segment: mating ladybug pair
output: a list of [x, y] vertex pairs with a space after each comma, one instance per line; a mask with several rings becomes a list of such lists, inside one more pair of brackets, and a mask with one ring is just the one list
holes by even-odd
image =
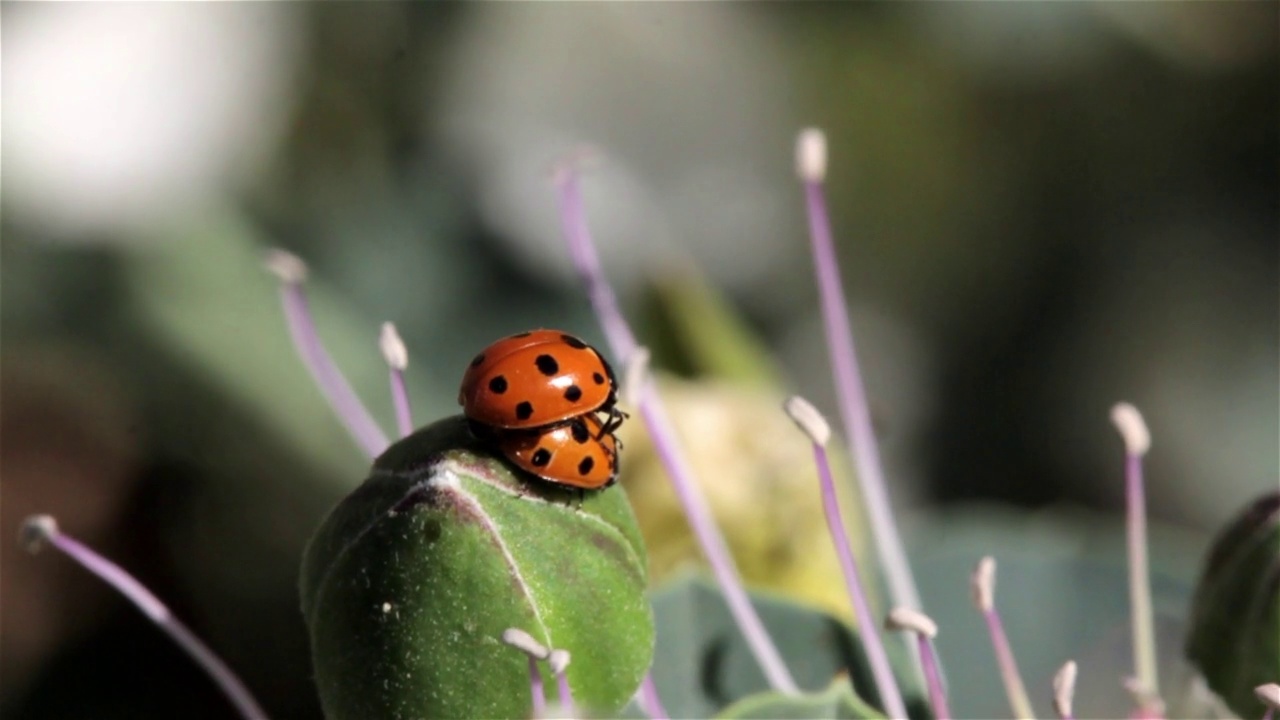
[[517, 334], [494, 342], [473, 359], [463, 377], [458, 400], [476, 435], [492, 442], [515, 465], [547, 481], [584, 489], [597, 489], [611, 486], [617, 478], [619, 441], [613, 434], [626, 415], [616, 408], [616, 383], [613, 371], [598, 351], [570, 334], [544, 329]]

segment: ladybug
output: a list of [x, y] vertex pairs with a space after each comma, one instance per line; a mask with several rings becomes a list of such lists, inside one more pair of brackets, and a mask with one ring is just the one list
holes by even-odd
[[586, 490], [602, 489], [611, 486], [616, 480], [619, 468], [618, 451], [620, 444], [614, 435], [604, 430], [605, 424], [595, 414], [585, 414], [549, 428], [530, 430], [507, 431], [496, 434], [497, 447], [515, 465], [528, 472], [550, 482]]
[[599, 352], [578, 338], [558, 330], [540, 329], [509, 336], [492, 343], [474, 358], [464, 374], [458, 399], [467, 418], [475, 423], [501, 429], [531, 429], [548, 427], [588, 413], [603, 412], [608, 415], [597, 439], [617, 428], [624, 416], [616, 407], [616, 381], [612, 369]]

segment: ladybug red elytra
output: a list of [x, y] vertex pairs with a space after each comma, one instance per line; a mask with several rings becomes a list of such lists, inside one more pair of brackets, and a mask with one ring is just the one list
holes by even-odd
[[616, 481], [618, 470], [618, 442], [614, 435], [605, 431], [602, 421], [595, 415], [588, 413], [546, 429], [506, 431], [496, 435], [497, 446], [511, 462], [528, 472], [553, 483], [591, 490], [607, 488]]
[[602, 435], [612, 431], [621, 421], [621, 413], [616, 410], [616, 383], [612, 369], [598, 351], [574, 336], [557, 330], [539, 329], [506, 337], [491, 344], [475, 357], [464, 374], [458, 400], [468, 419], [496, 429], [525, 429], [544, 428], [588, 413], [605, 412], [610, 418], [601, 428]]

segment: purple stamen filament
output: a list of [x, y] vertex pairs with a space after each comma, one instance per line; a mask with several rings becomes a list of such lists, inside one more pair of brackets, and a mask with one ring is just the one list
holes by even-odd
[[291, 337], [301, 359], [338, 418], [369, 457], [378, 457], [389, 444], [386, 435], [373, 419], [329, 355], [318, 336], [300, 280], [281, 277], [280, 289], [281, 299]]
[[1152, 606], [1150, 590], [1147, 551], [1145, 501], [1142, 461], [1142, 457], [1134, 453], [1126, 453], [1127, 540], [1128, 549], [1133, 643], [1136, 675], [1142, 686], [1143, 693], [1158, 698], [1158, 688]]
[[391, 392], [395, 409], [398, 428], [401, 437], [409, 436], [414, 430], [406, 384], [403, 371], [393, 367], [389, 369], [390, 375]]
[[924, 673], [932, 707], [934, 712], [935, 720], [949, 720], [952, 716], [949, 707], [939, 668], [939, 663], [934, 645], [931, 639], [922, 634], [917, 634], [917, 641], [921, 659], [922, 668]]
[[546, 705], [545, 689], [543, 679], [539, 668], [537, 659], [530, 655], [528, 661], [533, 711], [534, 717], [540, 717], [544, 712]]
[[840, 512], [827, 454], [820, 443], [814, 441], [813, 446], [818, 470], [826, 521], [833, 539], [857, 620], [862, 642], [868, 656], [881, 700], [887, 714], [892, 718], [906, 718], [907, 714], [899, 688], [878, 630], [878, 623], [874, 620], [866, 594], [860, 579], [857, 563], [851, 548]]
[[44, 540], [111, 586], [131, 602], [203, 669], [220, 688], [241, 716], [249, 720], [265, 720], [267, 716], [235, 673], [180, 621], [171, 612], [158, 598], [122, 568], [58, 529], [52, 519], [47, 517], [28, 518], [25, 528], [36, 534], [35, 541]]
[[638, 695], [638, 701], [647, 716], [652, 720], [668, 720], [669, 716], [662, 703], [655, 684], [652, 678], [652, 672], [645, 674]]
[[1000, 617], [994, 605], [982, 611], [987, 625], [1009, 702], [1016, 718], [1020, 720], [1029, 720], [1034, 717], [1029, 704], [1024, 684]]
[[[798, 693], [798, 687], [749, 600], [733, 560], [706, 503], [693, 478], [693, 473], [682, 453], [660, 399], [651, 381], [646, 381], [638, 394], [639, 414], [646, 426], [692, 529], [700, 544], [732, 614], [758, 663], [773, 688], [788, 693]], [[587, 226], [575, 169], [567, 163], [558, 174], [562, 224], [572, 259], [581, 277], [614, 356], [626, 360], [638, 349], [635, 337], [618, 308], [616, 298], [604, 275]]]
[[922, 605], [896, 525], [887, 493], [877, 445], [860, 373], [825, 200], [821, 178], [809, 175], [802, 178], [806, 199], [814, 264], [831, 362], [833, 366], [841, 416], [846, 429], [846, 439], [855, 459], [857, 475], [880, 562], [888, 581], [892, 604], [918, 610]]

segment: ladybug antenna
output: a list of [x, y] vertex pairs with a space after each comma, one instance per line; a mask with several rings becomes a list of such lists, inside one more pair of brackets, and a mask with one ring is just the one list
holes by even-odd
[[407, 436], [414, 431], [404, 372], [408, 363], [407, 349], [394, 324], [386, 321], [382, 326], [379, 338], [379, 346], [389, 369], [391, 392], [399, 430], [401, 437]]

